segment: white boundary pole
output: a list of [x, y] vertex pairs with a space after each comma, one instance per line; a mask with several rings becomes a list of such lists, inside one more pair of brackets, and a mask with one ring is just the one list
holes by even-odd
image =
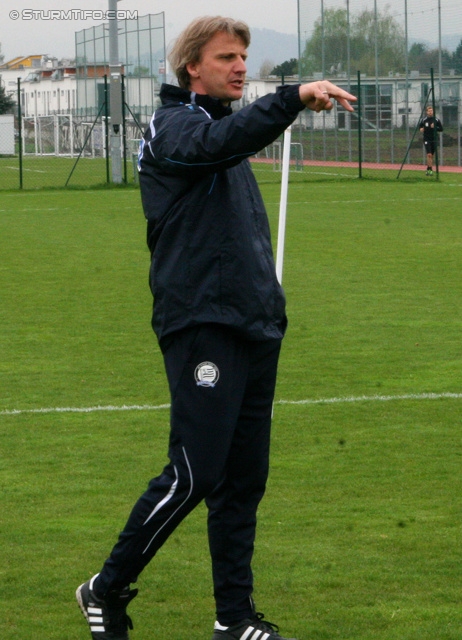
[[282, 164], [281, 193], [280, 201], [279, 218], [277, 244], [276, 267], [276, 273], [279, 283], [282, 283], [283, 262], [284, 258], [285, 232], [286, 222], [289, 175], [291, 140], [291, 126], [289, 126], [284, 133], [283, 153]]

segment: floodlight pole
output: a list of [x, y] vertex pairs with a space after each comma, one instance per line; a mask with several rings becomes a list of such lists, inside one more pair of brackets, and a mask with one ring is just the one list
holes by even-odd
[[110, 132], [110, 143], [112, 171], [112, 179], [114, 183], [122, 183], [122, 177], [121, 130], [122, 120], [122, 97], [121, 74], [121, 65], [119, 60], [118, 37], [117, 2], [120, 0], [108, 0], [108, 4], [109, 12], [108, 16], [109, 24], [109, 60], [110, 82], [110, 117], [111, 121]]
[[284, 254], [286, 220], [287, 208], [289, 174], [291, 142], [291, 126], [289, 126], [284, 133], [282, 167], [281, 190], [277, 244], [276, 267], [276, 273], [279, 283], [282, 284], [282, 278]]
[[[434, 152], [435, 157], [436, 177], [439, 181], [439, 160], [438, 135], [438, 131], [436, 121], [436, 102], [434, 84], [434, 70], [435, 69], [431, 68], [431, 85], [432, 99], [433, 117], [434, 121], [433, 130], [433, 138], [435, 153]], [[440, 105], [441, 103], [441, 84], [440, 86]]]
[[302, 74], [301, 57], [302, 59], [301, 42], [301, 29], [300, 6], [300, 0], [297, 0], [297, 19], [298, 41], [298, 78], [300, 84], [301, 82]]

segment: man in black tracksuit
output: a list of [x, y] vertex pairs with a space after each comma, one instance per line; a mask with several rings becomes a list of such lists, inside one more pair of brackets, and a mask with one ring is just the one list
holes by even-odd
[[434, 116], [434, 111], [432, 106], [428, 106], [426, 109], [426, 117], [421, 120], [419, 124], [420, 133], [423, 133], [423, 141], [426, 154], [427, 164], [426, 175], [433, 175], [433, 157], [436, 150], [437, 138], [438, 133], [443, 131], [443, 127], [441, 122], [438, 118]]
[[140, 498], [101, 572], [77, 590], [77, 599], [89, 623], [93, 640], [127, 640], [130, 621], [124, 610], [137, 591], [128, 589], [183, 518], [204, 498], [208, 508], [208, 528], [217, 619], [212, 640], [251, 638], [255, 640], [281, 640], [277, 627], [256, 613], [252, 598], [253, 583], [251, 567], [258, 505], [264, 493], [268, 472], [271, 417], [279, 352], [286, 325], [284, 294], [276, 277], [267, 215], [248, 158], [276, 139], [306, 106], [316, 110], [331, 108], [334, 97], [349, 110], [350, 95], [326, 81], [282, 88], [233, 114], [229, 103], [242, 97], [249, 32], [246, 24], [218, 17], [199, 19], [184, 31], [170, 56], [181, 87], [163, 85], [160, 96], [163, 104], [154, 114], [140, 148], [140, 184], [151, 258], [150, 283], [154, 298], [153, 326], [163, 354], [171, 395], [171, 421], [169, 463]]

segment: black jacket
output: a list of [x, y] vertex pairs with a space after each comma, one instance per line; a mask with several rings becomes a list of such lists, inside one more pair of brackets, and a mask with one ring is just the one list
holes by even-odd
[[153, 327], [159, 339], [174, 331], [200, 323], [218, 323], [228, 325], [254, 340], [282, 337], [286, 324], [284, 295], [276, 277], [267, 216], [261, 196], [247, 158], [271, 143], [292, 123], [303, 108], [296, 86], [284, 87], [235, 113], [218, 101], [207, 96], [195, 94], [170, 85], [163, 85], [160, 94], [162, 105], [154, 114], [140, 147], [139, 164], [142, 201], [147, 223], [147, 240], [151, 253], [150, 285], [154, 296]]
[[[422, 128], [424, 129], [423, 134], [424, 141], [434, 141], [437, 132], [443, 132], [443, 127], [441, 121], [437, 118], [433, 116], [427, 116], [420, 121], [419, 125], [419, 129]], [[434, 125], [432, 129], [432, 124]], [[435, 132], [436, 127], [436, 133]]]

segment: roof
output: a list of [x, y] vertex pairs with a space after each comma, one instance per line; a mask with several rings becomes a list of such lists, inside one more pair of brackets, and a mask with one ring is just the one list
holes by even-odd
[[17, 69], [26, 67], [27, 68], [32, 68], [32, 60], [42, 59], [42, 58], [46, 57], [46, 54], [33, 54], [26, 56], [18, 56], [0, 65], [0, 69]]

